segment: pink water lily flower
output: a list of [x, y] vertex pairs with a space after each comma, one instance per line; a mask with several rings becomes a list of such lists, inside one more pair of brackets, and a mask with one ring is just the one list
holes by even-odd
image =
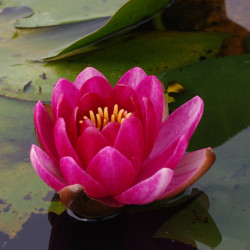
[[214, 161], [215, 157], [211, 147], [189, 153], [185, 153], [190, 138], [200, 121], [203, 111], [203, 102], [201, 98], [196, 96], [169, 115], [161, 84], [155, 76], [147, 76], [142, 69], [137, 67], [130, 70], [123, 75], [115, 87], [111, 86], [105, 77], [95, 69], [90, 67], [83, 70], [77, 77], [74, 84], [65, 79], [59, 79], [53, 91], [51, 105], [43, 105], [41, 101], [36, 104], [34, 114], [35, 127], [40, 147], [32, 145], [30, 153], [31, 162], [36, 172], [46, 184], [57, 191], [74, 184], [80, 184], [88, 196], [111, 206], [122, 206], [128, 204], [144, 204], [176, 195], [195, 182], [200, 176], [204, 174]]

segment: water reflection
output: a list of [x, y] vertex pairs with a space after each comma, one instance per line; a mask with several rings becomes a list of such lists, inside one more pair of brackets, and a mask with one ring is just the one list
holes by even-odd
[[197, 249], [196, 240], [212, 248], [216, 247], [221, 242], [221, 235], [214, 221], [207, 211], [209, 207], [209, 200], [205, 193], [197, 189], [193, 189], [191, 194], [183, 196], [172, 202], [160, 201], [144, 206], [132, 206], [127, 208], [120, 214], [112, 220], [97, 222], [81, 222], [71, 217], [65, 212], [58, 216], [50, 213], [49, 218], [52, 225], [52, 229], [50, 239], [49, 250], [105, 249], [119, 249], [123, 250], [130, 249], [142, 249], [146, 250], [165, 249], [181, 249], [192, 250]]

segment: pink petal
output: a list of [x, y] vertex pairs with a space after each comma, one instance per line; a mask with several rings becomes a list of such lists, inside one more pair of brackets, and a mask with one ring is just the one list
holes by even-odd
[[64, 97], [70, 105], [71, 107], [75, 107], [76, 105], [78, 95], [79, 91], [69, 80], [65, 79], [60, 79], [55, 86], [52, 95], [52, 108], [54, 116], [55, 117], [56, 117], [54, 112], [57, 110], [58, 100], [59, 98], [63, 93]]
[[99, 130], [95, 127], [87, 127], [82, 133], [77, 142], [77, 148], [76, 148], [78, 156], [79, 156], [84, 169], [86, 169], [93, 157], [103, 148], [109, 145], [108, 141], [106, 139]]
[[212, 165], [215, 160], [215, 155], [212, 149], [211, 148], [207, 148], [205, 149], [204, 149], [185, 154], [185, 155], [174, 171], [174, 174], [172, 180], [170, 184], [166, 190], [159, 198], [160, 199], [171, 197], [176, 195], [183, 191], [190, 186], [200, 178]]
[[135, 171], [130, 161], [117, 150], [111, 147], [105, 147], [96, 155], [90, 163], [87, 169], [88, 174], [89, 174], [100, 183], [107, 189], [110, 195], [117, 194], [125, 190], [133, 183], [135, 176]]
[[80, 161], [69, 139], [66, 131], [66, 127], [65, 122], [63, 119], [64, 118], [59, 118], [56, 122], [54, 128], [54, 138], [57, 150], [58, 153], [60, 158], [64, 157], [65, 156], [69, 156], [71, 157], [80, 164]]
[[92, 127], [96, 129], [96, 127], [93, 122], [89, 119], [84, 119], [80, 125], [79, 124], [80, 128], [80, 136], [86, 128]]
[[104, 106], [104, 102], [103, 100], [98, 94], [94, 93], [89, 93], [85, 95], [80, 99], [80, 100], [78, 104], [79, 108], [79, 113], [82, 113], [80, 114], [89, 116], [89, 111], [91, 110], [95, 113], [97, 112], [97, 108], [99, 107], [103, 107]]
[[161, 128], [150, 156], [150, 158], [154, 158], [155, 156], [160, 154], [166, 150], [174, 142], [179, 138], [184, 135], [186, 136], [188, 140], [189, 140], [196, 128], [201, 118], [203, 111], [203, 107], [204, 105], [202, 100], [200, 97], [196, 96], [173, 112], [162, 124]]
[[171, 144], [171, 147], [168, 147], [162, 154], [158, 155], [153, 158], [149, 158], [144, 162], [140, 172], [136, 179], [136, 183], [148, 178], [155, 174], [158, 171], [162, 168], [165, 168], [174, 169], [178, 163], [179, 163], [183, 156], [186, 150], [188, 143], [186, 136], [182, 136], [182, 137], [178, 139], [175, 143]]
[[151, 102], [147, 97], [143, 97], [142, 100], [142, 119], [145, 131], [145, 146], [144, 159], [148, 157], [148, 156], [151, 152], [155, 142], [157, 134], [156, 127], [155, 113], [154, 108]]
[[89, 197], [95, 198], [99, 198], [107, 196], [107, 192], [104, 187], [89, 175], [82, 169], [80, 167], [74, 160], [73, 158], [69, 157], [65, 157], [60, 160], [60, 164], [61, 170], [65, 178], [69, 184], [69, 185], [78, 184], [82, 185], [84, 189], [84, 190]]
[[142, 80], [137, 86], [135, 90], [136, 93], [139, 99], [140, 99], [144, 97], [150, 98], [149, 99], [153, 105], [155, 113], [155, 119], [156, 125], [155, 129], [157, 134], [159, 130], [162, 122], [163, 112], [163, 90], [162, 85], [158, 79], [154, 76], [148, 76]]
[[67, 129], [67, 131], [69, 131], [70, 121], [71, 116], [73, 111], [73, 107], [71, 105], [67, 100], [63, 94], [62, 95], [58, 97], [57, 104], [55, 108], [55, 110], [53, 110], [54, 115], [54, 119], [56, 120], [61, 117], [65, 120], [66, 125]]
[[135, 89], [139, 82], [147, 76], [145, 72], [140, 68], [138, 67], [134, 67], [125, 73], [118, 82], [117, 85], [118, 85], [122, 84], [127, 85], [133, 89]]
[[116, 200], [121, 203], [128, 204], [138, 204], [136, 205], [146, 204], [151, 202], [158, 198], [170, 183], [173, 175], [173, 171], [172, 170], [167, 168], [162, 168], [164, 169], [161, 169], [152, 176], [150, 178], [146, 179], [139, 183], [131, 187], [119, 195], [112, 197]]
[[140, 120], [135, 117], [130, 117], [125, 119], [122, 123], [115, 142], [114, 147], [115, 148], [121, 152], [132, 164], [136, 171], [138, 171], [141, 165], [143, 159], [144, 153], [144, 130]]
[[102, 133], [108, 141], [111, 146], [113, 146], [115, 142], [116, 138], [120, 128], [120, 124], [117, 122], [110, 122], [102, 129]]
[[67, 184], [65, 180], [60, 171], [59, 166], [56, 165], [45, 152], [35, 145], [32, 145], [30, 152], [30, 156], [31, 162], [35, 170], [41, 179], [49, 186], [57, 191], [58, 191], [67, 185]]
[[95, 93], [101, 96], [104, 98], [111, 96], [113, 89], [109, 83], [105, 78], [98, 76], [94, 76], [86, 81], [82, 86], [80, 90], [79, 96], [82, 96], [88, 93]]
[[78, 126], [77, 128], [78, 115], [79, 107], [77, 106], [73, 111], [71, 115], [69, 129], [69, 134], [68, 132], [69, 138], [74, 148], [76, 147], [76, 144], [78, 136]]
[[38, 139], [39, 142], [41, 146], [47, 153], [51, 158], [53, 160], [56, 162], [58, 161], [58, 156], [54, 141], [53, 135], [54, 123], [50, 115], [47, 111], [43, 105], [41, 101], [40, 101], [36, 104], [34, 112], [34, 119], [35, 127]]
[[113, 93], [117, 101], [129, 112], [133, 112], [135, 116], [140, 117], [141, 115], [140, 107], [138, 99], [136, 94], [134, 90], [130, 87], [126, 85], [117, 84], [114, 88], [113, 91]]
[[94, 68], [90, 67], [85, 68], [80, 74], [79, 74], [75, 80], [74, 85], [79, 89], [81, 89], [82, 85], [89, 79], [95, 76], [98, 76], [103, 78], [106, 79], [103, 75], [103, 74], [99, 72], [99, 71]]

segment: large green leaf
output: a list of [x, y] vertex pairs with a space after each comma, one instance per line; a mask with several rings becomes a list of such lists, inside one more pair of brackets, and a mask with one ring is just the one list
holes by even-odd
[[[100, 29], [93, 33], [87, 36], [83, 37], [77, 41], [59, 51], [53, 51], [46, 55], [46, 59], [53, 57], [53, 60], [63, 57], [69, 56], [73, 54], [78, 54], [82, 52], [81, 47], [88, 46], [101, 40], [109, 37], [115, 34], [115, 33], [128, 30], [128, 28], [140, 23], [155, 15], [164, 9], [172, 0], [160, 0], [156, 1], [152, 0], [130, 0], [118, 10], [115, 14], [109, 21], [109, 22]], [[85, 50], [85, 48], [82, 49]]]
[[203, 117], [191, 141], [190, 149], [195, 149], [210, 146], [217, 146], [224, 142], [250, 124], [250, 107], [249, 103], [250, 81], [250, 53], [242, 56], [235, 56], [218, 59], [213, 59], [190, 65], [171, 71], [165, 73], [159, 78], [166, 84], [174, 80], [179, 82], [187, 90], [184, 94], [176, 96], [176, 103], [170, 105], [170, 108], [174, 109], [195, 95], [199, 95], [203, 98], [205, 105]]
[[[222, 42], [227, 35], [218, 33], [202, 32], [193, 33], [185, 32], [181, 33], [177, 32], [143, 32], [131, 34], [123, 37], [113, 42], [98, 50], [85, 54], [81, 58], [77, 57], [70, 60], [59, 61], [46, 64], [27, 62], [23, 62], [26, 55], [33, 55], [44, 49], [41, 45], [45, 44], [46, 49], [46, 39], [39, 43], [36, 34], [31, 33], [25, 40], [23, 35], [17, 42], [13, 41], [4, 44], [1, 49], [3, 58], [7, 60], [1, 64], [0, 77], [2, 83], [0, 86], [0, 94], [12, 97], [29, 100], [35, 100], [39, 99], [46, 100], [50, 100], [54, 82], [63, 77], [72, 80], [87, 66], [91, 66], [96, 68], [106, 75], [110, 82], [114, 85], [121, 76], [129, 69], [135, 66], [140, 66], [149, 74], [159, 74], [163, 72], [167, 69], [176, 68], [186, 64], [195, 62], [201, 59], [214, 57], [218, 52]], [[32, 43], [34, 44], [31, 51], [30, 47]], [[14, 57], [17, 53], [19, 58]], [[52, 41], [50, 46], [54, 46]], [[14, 63], [10, 66], [13, 61]]]
[[[64, 0], [44, 0], [40, 1], [28, 0], [2, 0], [1, 8], [11, 7], [28, 6], [34, 11], [34, 15], [26, 18], [19, 19], [15, 26], [21, 28], [35, 28], [40, 27], [57, 25], [67, 23], [76, 22], [100, 18], [109, 17], [113, 15], [127, 0], [109, 0], [105, 1], [101, 0], [70, 0], [72, 1]], [[108, 20], [106, 18], [106, 23]]]
[[22, 230], [22, 224], [26, 222], [32, 213], [47, 213], [50, 199], [47, 196], [50, 189], [38, 178], [29, 161], [29, 151], [31, 144], [36, 141], [34, 134], [32, 113], [33, 115], [33, 103], [18, 101], [0, 97], [0, 117], [0, 173], [0, 231], [8, 234], [10, 238], [14, 237], [18, 231]]

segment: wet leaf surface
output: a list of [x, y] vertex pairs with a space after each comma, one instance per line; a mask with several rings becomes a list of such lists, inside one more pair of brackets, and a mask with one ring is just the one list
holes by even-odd
[[187, 91], [183, 94], [175, 97], [177, 103], [172, 103], [169, 110], [176, 108], [194, 96], [197, 95], [201, 96], [205, 104], [204, 113], [201, 121], [191, 141], [190, 150], [192, 150], [209, 146], [215, 147], [223, 143], [250, 124], [249, 88], [250, 70], [250, 55], [248, 54], [241, 56], [235, 56], [218, 59], [212, 59], [171, 71], [166, 72], [160, 79], [166, 84], [174, 80], [179, 82]]
[[15, 25], [16, 27], [23, 28], [34, 28], [48, 26], [58, 25], [62, 24], [94, 19], [108, 17], [112, 16], [121, 6], [127, 2], [126, 0], [110, 0], [106, 1], [98, 0], [73, 0], [69, 1], [65, 0], [52, 0], [54, 1], [46, 0], [41, 1], [23, 0], [2, 0], [1, 8], [26, 6], [30, 8], [34, 11], [34, 14], [27, 18], [20, 18]]
[[41, 213], [46, 213], [51, 199], [47, 197], [49, 194], [50, 189], [41, 181], [34, 171], [29, 161], [29, 149], [32, 142], [33, 144], [36, 140], [33, 134], [33, 120], [32, 116], [33, 110], [33, 103], [20, 102], [0, 97], [0, 114], [1, 118], [0, 123], [0, 169], [1, 173], [0, 180], [0, 231], [8, 235], [12, 238], [22, 229], [22, 225], [26, 222], [32, 213], [38, 214]]

